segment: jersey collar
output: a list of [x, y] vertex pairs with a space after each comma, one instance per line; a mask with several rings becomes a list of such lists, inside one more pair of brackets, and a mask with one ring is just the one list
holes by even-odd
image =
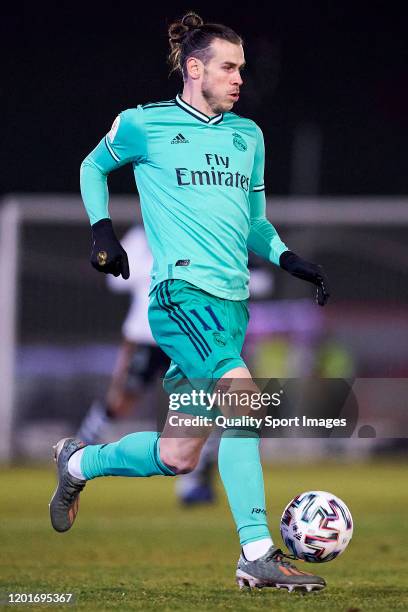
[[177, 94], [175, 100], [177, 105], [185, 111], [199, 120], [209, 125], [214, 125], [220, 123], [223, 119], [223, 113], [217, 115], [210, 118], [206, 115], [186, 102], [181, 98], [180, 94]]

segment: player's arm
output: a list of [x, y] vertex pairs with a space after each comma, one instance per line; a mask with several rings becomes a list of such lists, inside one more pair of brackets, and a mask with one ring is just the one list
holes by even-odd
[[322, 266], [306, 261], [288, 249], [275, 228], [266, 217], [266, 204], [264, 184], [264, 170], [265, 152], [262, 132], [258, 128], [257, 132], [258, 136], [253, 172], [251, 178], [249, 196], [250, 203], [251, 223], [250, 231], [247, 242], [248, 249], [265, 259], [279, 266], [294, 276], [312, 283], [317, 286], [316, 302], [322, 306], [327, 303], [330, 294], [326, 277]]
[[146, 136], [142, 108], [123, 111], [115, 120], [110, 131], [82, 163], [80, 174], [80, 183], [82, 199], [91, 223], [92, 233], [92, 243], [91, 264], [99, 271], [129, 278], [129, 267], [127, 255], [117, 238], [115, 234], [109, 212], [109, 195], [107, 183], [108, 173], [128, 163], [141, 163], [146, 160], [147, 153]]

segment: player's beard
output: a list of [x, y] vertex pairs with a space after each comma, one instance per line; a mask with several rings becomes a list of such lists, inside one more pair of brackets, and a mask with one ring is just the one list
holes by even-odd
[[206, 71], [204, 71], [204, 75], [201, 92], [203, 97], [206, 101], [214, 114], [219, 114], [231, 109], [226, 106], [222, 104], [221, 100], [217, 97], [215, 95], [208, 84], [208, 80]]

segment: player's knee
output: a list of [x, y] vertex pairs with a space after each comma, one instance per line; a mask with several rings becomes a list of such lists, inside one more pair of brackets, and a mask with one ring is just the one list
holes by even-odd
[[173, 471], [177, 475], [181, 474], [185, 474], [189, 473], [194, 470], [198, 462], [198, 458], [194, 455], [184, 453], [177, 449], [172, 449], [160, 448], [160, 455], [161, 461]]
[[178, 466], [175, 469], [175, 473], [178, 475], [187, 474], [193, 471], [195, 468], [197, 464], [196, 463], [184, 462], [180, 462]]

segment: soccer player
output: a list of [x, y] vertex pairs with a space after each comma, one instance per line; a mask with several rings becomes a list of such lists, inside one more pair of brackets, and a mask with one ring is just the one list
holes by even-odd
[[[92, 265], [99, 271], [129, 277], [129, 267], [126, 253], [116, 238], [108, 210], [107, 174], [126, 163], [133, 164], [147, 237], [154, 259], [151, 277], [149, 320], [155, 340], [172, 361], [165, 378], [165, 390], [185, 389], [187, 381], [194, 390], [207, 383], [207, 391], [228, 389], [257, 392], [256, 387], [240, 354], [248, 321], [248, 249], [297, 277], [317, 285], [317, 302], [324, 306], [329, 296], [326, 279], [321, 267], [304, 260], [288, 249], [265, 216], [264, 171], [264, 146], [262, 132], [254, 122], [231, 112], [243, 83], [241, 72], [245, 62], [242, 40], [234, 31], [224, 25], [205, 23], [195, 13], [189, 13], [169, 28], [171, 68], [181, 70], [184, 90], [172, 100], [147, 104], [123, 112], [116, 118], [110, 131], [84, 161], [81, 170], [81, 193], [92, 227]], [[158, 475], [171, 476], [193, 470], [211, 427], [191, 427], [186, 421], [188, 414], [209, 414], [206, 406], [197, 406], [192, 403], [176, 413], [171, 413], [162, 432], [140, 432], [128, 435], [115, 443], [85, 446], [83, 442], [72, 438], [60, 440], [54, 448], [59, 482], [50, 504], [51, 522], [56, 531], [66, 531], [72, 526], [78, 509], [79, 494], [89, 480], [108, 475], [138, 477]], [[238, 531], [241, 547], [236, 574], [239, 585], [278, 587], [287, 589], [318, 590], [325, 586], [325, 579], [296, 569], [283, 552], [273, 544], [267, 523], [258, 431], [237, 426], [226, 430], [220, 442], [218, 462], [221, 477]], [[242, 409], [238, 405], [232, 409], [236, 415]]]

